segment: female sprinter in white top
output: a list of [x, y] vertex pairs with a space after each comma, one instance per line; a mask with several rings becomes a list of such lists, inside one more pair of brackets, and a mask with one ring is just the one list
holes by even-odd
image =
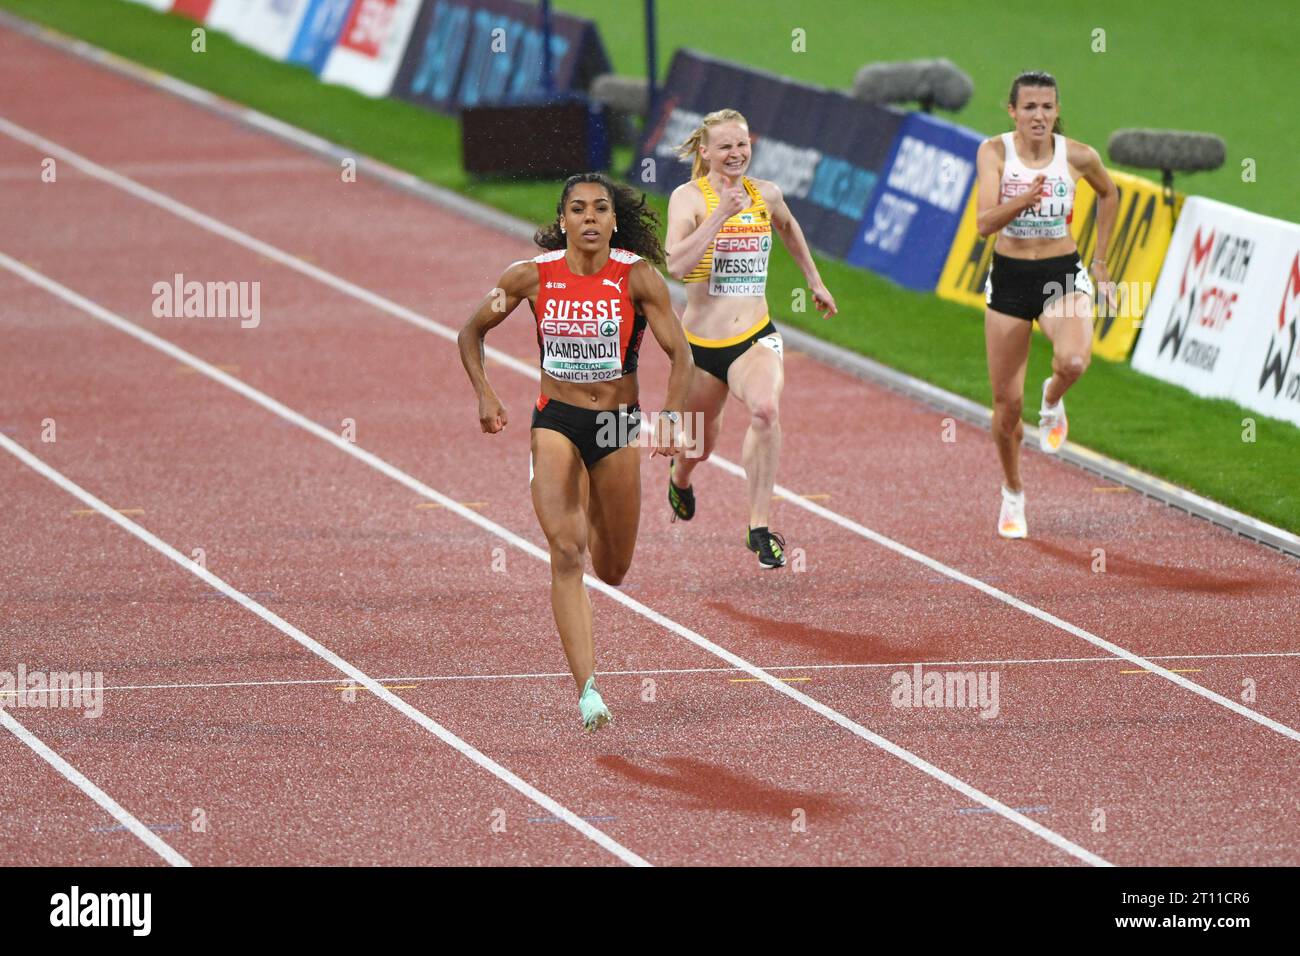
[[670, 275], [687, 283], [687, 302], [683, 322], [697, 368], [686, 404], [688, 449], [703, 449], [699, 457], [684, 455], [671, 459], [668, 498], [676, 519], [690, 520], [695, 512], [695, 494], [690, 479], [694, 468], [710, 455], [717, 441], [728, 393], [745, 404], [751, 421], [743, 445], [742, 461], [747, 479], [747, 547], [757, 554], [760, 567], [775, 568], [785, 565], [785, 540], [769, 530], [769, 511], [781, 443], [778, 409], [783, 385], [782, 339], [769, 317], [765, 294], [772, 231], [776, 231], [802, 271], [824, 318], [836, 313], [834, 300], [823, 284], [799, 226], [774, 182], [745, 177], [752, 154], [747, 120], [736, 110], [723, 109], [704, 116], [701, 126], [677, 149], [680, 157], [693, 163], [692, 180], [675, 189], [669, 203], [666, 248]]
[[1004, 474], [998, 532], [1004, 538], [1026, 538], [1025, 499], [1018, 462], [1023, 433], [1021, 415], [1033, 321], [1037, 319], [1053, 347], [1052, 375], [1042, 383], [1039, 429], [1041, 451], [1055, 455], [1065, 443], [1068, 426], [1063, 397], [1088, 367], [1091, 353], [1093, 285], [1070, 232], [1076, 183], [1082, 176], [1097, 193], [1096, 246], [1090, 269], [1111, 306], [1115, 300], [1105, 260], [1118, 206], [1117, 189], [1094, 148], [1061, 135], [1057, 85], [1050, 73], [1024, 72], [1013, 81], [1007, 107], [1016, 129], [983, 142], [977, 152], [978, 192], [978, 231], [983, 237], [998, 233], [986, 288], [986, 346], [993, 401], [993, 432]]
[[665, 281], [652, 264], [663, 263], [656, 216], [632, 190], [596, 172], [569, 177], [558, 202], [556, 220], [535, 235], [543, 254], [511, 265], [459, 334], [460, 355], [478, 397], [478, 415], [483, 432], [497, 434], [507, 425], [508, 414], [488, 381], [484, 365], [484, 336], [526, 299], [534, 314], [542, 368], [540, 392], [531, 421], [530, 494], [550, 551], [552, 612], [578, 690], [580, 716], [587, 731], [598, 730], [612, 719], [595, 685], [592, 607], [582, 579], [588, 551], [595, 575], [608, 584], [620, 585], [632, 561], [640, 514], [639, 410], [637, 377], [638, 351], [647, 326], [671, 360], [665, 411], [657, 417], [653, 454], [677, 455], [681, 449], [680, 409], [684, 406], [692, 372], [690, 351], [670, 301]]

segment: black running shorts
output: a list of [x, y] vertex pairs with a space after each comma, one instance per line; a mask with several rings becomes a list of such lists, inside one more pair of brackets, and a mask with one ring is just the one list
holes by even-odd
[[727, 375], [730, 366], [754, 344], [759, 343], [771, 348], [778, 356], [782, 356], [783, 344], [779, 333], [769, 318], [765, 317], [762, 323], [743, 334], [727, 340], [711, 340], [699, 339], [688, 332], [687, 337], [696, 367], [713, 375], [724, 383], [728, 383]]
[[608, 454], [628, 445], [636, 445], [640, 430], [641, 412], [638, 404], [613, 410], [585, 409], [542, 396], [535, 405], [531, 427], [549, 429], [565, 435], [579, 451], [588, 470]]
[[1004, 256], [995, 252], [986, 284], [986, 304], [993, 310], [1029, 321], [1037, 320], [1052, 302], [1066, 294], [1080, 292], [1092, 297], [1094, 293], [1094, 286], [1077, 253], [1045, 259], [1023, 259]]

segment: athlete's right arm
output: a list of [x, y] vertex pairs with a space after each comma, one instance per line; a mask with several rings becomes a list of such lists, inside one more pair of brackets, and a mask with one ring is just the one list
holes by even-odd
[[529, 259], [511, 265], [503, 274], [497, 286], [491, 290], [459, 333], [458, 344], [461, 359], [479, 400], [479, 415], [482, 431], [495, 434], [505, 427], [509, 417], [487, 379], [485, 367], [484, 339], [488, 331], [503, 321], [523, 300], [536, 292], [537, 281], [537, 265]]
[[1025, 211], [1038, 203], [1045, 177], [1039, 174], [1025, 191], [999, 205], [1002, 157], [998, 153], [995, 140], [991, 139], [982, 143], [977, 152], [978, 191], [977, 196], [977, 230], [980, 236], [985, 237], [993, 235]]
[[667, 256], [667, 271], [672, 278], [681, 280], [692, 271], [701, 259], [728, 217], [745, 208], [745, 202], [735, 209], [736, 200], [724, 195], [715, 210], [697, 225], [696, 220], [707, 208], [703, 195], [693, 182], [688, 182], [675, 189], [670, 198], [665, 249]]

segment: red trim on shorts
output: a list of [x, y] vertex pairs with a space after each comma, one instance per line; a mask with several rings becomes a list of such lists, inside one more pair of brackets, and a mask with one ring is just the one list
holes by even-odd
[[550, 400], [548, 396], [540, 395], [536, 403], [536, 408], [538, 412], [543, 411]]

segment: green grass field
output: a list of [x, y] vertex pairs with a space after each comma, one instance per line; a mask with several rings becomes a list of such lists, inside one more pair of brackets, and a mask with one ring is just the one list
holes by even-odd
[[[870, 59], [947, 54], [974, 75], [978, 96], [959, 119], [980, 130], [1000, 129], [997, 102], [1015, 69], [1043, 65], [1057, 73], [1065, 89], [1064, 112], [1072, 135], [1101, 142], [1112, 127], [1141, 123], [1215, 130], [1229, 137], [1230, 158], [1241, 154], [1226, 123], [1272, 137], [1258, 149], [1259, 183], [1212, 192], [1213, 176], [1184, 181], [1183, 187], [1263, 212], [1295, 218], [1300, 214], [1300, 181], [1293, 171], [1287, 187], [1267, 184], [1295, 153], [1295, 129], [1280, 130], [1287, 86], [1280, 66], [1295, 59], [1282, 45], [1281, 21], [1237, 35], [1245, 14], [1221, 27], [1169, 26], [1164, 55], [1137, 47], [1137, 36], [1163, 29], [1162, 18], [1107, 2], [1083, 12], [1048, 15], [1002, 3], [1015, 27], [1028, 38], [1015, 48], [1053, 50], [1051, 62], [1009, 60], [1006, 43], [988, 40], [1010, 34], [1008, 25], [944, 17], [925, 3], [915, 6], [800, 0], [797, 23], [780, 10], [796, 5], [754, 2], [736, 8], [661, 0], [662, 54], [686, 41], [720, 55], [761, 60], [764, 67], [830, 85], [847, 85], [856, 66]], [[459, 167], [459, 122], [399, 101], [368, 99], [345, 89], [321, 84], [306, 70], [268, 60], [213, 32], [204, 55], [190, 53], [190, 22], [115, 0], [0, 0], [1, 7], [297, 125], [518, 216], [540, 222], [553, 215], [557, 182], [470, 181]], [[1246, 412], [1227, 401], [1208, 401], [1134, 372], [1128, 365], [1097, 361], [1070, 397], [1071, 439], [1292, 531], [1300, 532], [1300, 497], [1295, 494], [1300, 428]], [[790, 294], [802, 281], [788, 255], [775, 255], [770, 275], [772, 316], [982, 403], [989, 403], [980, 312], [926, 294], [909, 292], [873, 274], [819, 257], [819, 266], [842, 311], [832, 321], [789, 312]], [[640, 2], [621, 0], [618, 17], [600, 12], [601, 28], [618, 68], [633, 72], [640, 62]], [[1127, 91], [1119, 76], [1158, 73], [1162, 55], [1181, 65], [1156, 96], [1152, 82]], [[1104, 74], [1118, 99], [1104, 118], [1084, 108]], [[1040, 381], [1049, 371], [1047, 343], [1037, 336], [1028, 381]], [[789, 53], [789, 31], [806, 20], [809, 53]], [[1107, 28], [1108, 53], [1090, 53], [1090, 30]], [[1254, 98], [1241, 86], [1244, 76], [1280, 95]], [[1256, 442], [1242, 442], [1242, 417], [1259, 421]], [[818, 37], [840, 36], [842, 53], [818, 48]], [[562, 7], [583, 11], [597, 5], [586, 0], [561, 0]], [[1070, 90], [1089, 90], [1076, 115]], [[889, 23], [875, 23], [865, 12], [887, 10]], [[990, 451], [990, 482], [996, 481], [996, 463]], [[1213, 101], [1204, 89], [1226, 87]], [[1187, 50], [1194, 39], [1201, 44], [1196, 57]], [[1095, 137], [1084, 121], [1099, 122]], [[666, 202], [651, 198], [662, 213]]]

